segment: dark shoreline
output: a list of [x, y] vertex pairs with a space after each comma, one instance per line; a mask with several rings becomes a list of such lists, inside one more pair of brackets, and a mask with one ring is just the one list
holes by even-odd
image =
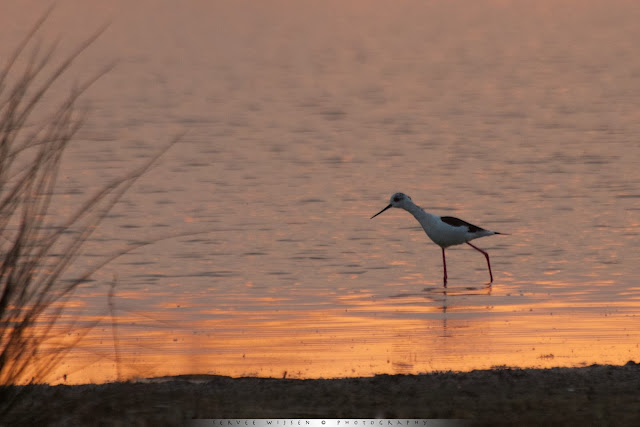
[[12, 387], [3, 390], [3, 400], [21, 391], [10, 412], [3, 415], [2, 425], [183, 425], [186, 419], [200, 418], [462, 418], [471, 420], [478, 425], [640, 425], [640, 364], [629, 362], [623, 366], [597, 365], [578, 368], [528, 369], [502, 368], [461, 373], [443, 372], [418, 375], [380, 375], [368, 378], [312, 379], [233, 378], [218, 376], [192, 375], [158, 379], [154, 381], [80, 385]]

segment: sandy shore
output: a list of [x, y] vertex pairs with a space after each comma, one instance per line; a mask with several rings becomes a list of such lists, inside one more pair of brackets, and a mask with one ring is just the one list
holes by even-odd
[[99, 385], [15, 387], [3, 390], [2, 401], [20, 392], [9, 413], [3, 414], [3, 425], [181, 425], [191, 418], [462, 418], [472, 420], [475, 425], [640, 425], [640, 364], [630, 362], [623, 366], [597, 365], [579, 368], [481, 370], [464, 373], [445, 372], [420, 375], [382, 375], [369, 378], [358, 378], [309, 380], [223, 377], [197, 375], [155, 379], [147, 382], [112, 383]]

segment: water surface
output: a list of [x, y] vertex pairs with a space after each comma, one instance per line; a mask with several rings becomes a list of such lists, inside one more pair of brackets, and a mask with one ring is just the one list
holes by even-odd
[[[640, 9], [632, 1], [442, 2], [331, 1], [313, 5], [290, 1], [254, 2], [93, 2], [59, 1], [42, 31], [44, 40], [61, 37], [61, 54], [109, 20], [110, 27], [73, 68], [80, 79], [116, 60], [118, 65], [89, 91], [83, 100], [92, 113], [65, 160], [59, 213], [71, 212], [75, 201], [150, 157], [182, 129], [189, 131], [160, 163], [131, 189], [86, 247], [81, 266], [128, 244], [174, 233], [203, 232], [142, 247], [114, 261], [76, 292], [63, 320], [97, 323], [51, 376], [50, 381], [72, 383], [191, 373], [309, 378], [477, 369], [495, 366], [543, 367], [625, 362], [639, 357], [640, 272], [637, 241], [640, 229], [640, 66], [636, 40], [640, 39]], [[490, 287], [484, 257], [466, 246], [448, 249], [449, 288], [444, 293], [440, 252], [408, 213], [395, 209], [369, 221], [398, 190], [432, 213], [454, 216], [509, 235], [484, 238], [473, 242], [490, 253], [495, 280]], [[0, 17], [0, 57], [5, 57], [41, 12], [41, 1], [11, 1]], [[114, 305], [118, 341], [115, 347], [107, 295], [113, 279], [117, 282]]]

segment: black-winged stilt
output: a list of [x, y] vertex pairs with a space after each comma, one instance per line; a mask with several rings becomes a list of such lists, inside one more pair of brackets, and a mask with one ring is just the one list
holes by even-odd
[[401, 208], [409, 212], [416, 218], [432, 241], [441, 247], [442, 253], [444, 272], [444, 285], [446, 288], [447, 282], [447, 271], [446, 264], [445, 249], [450, 246], [465, 243], [483, 254], [486, 259], [490, 276], [490, 283], [493, 282], [493, 277], [488, 253], [470, 243], [471, 240], [482, 237], [498, 234], [506, 234], [487, 230], [457, 218], [448, 216], [441, 217], [427, 212], [412, 202], [410, 197], [402, 193], [394, 193], [391, 198], [389, 205], [370, 218], [372, 219], [392, 207]]

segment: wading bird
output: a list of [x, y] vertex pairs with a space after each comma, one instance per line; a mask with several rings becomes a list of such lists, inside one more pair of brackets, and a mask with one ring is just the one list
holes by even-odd
[[485, 256], [487, 262], [490, 278], [490, 283], [493, 282], [493, 277], [488, 253], [470, 243], [471, 240], [482, 237], [499, 234], [506, 234], [484, 229], [457, 218], [449, 216], [445, 216], [441, 217], [427, 212], [412, 202], [410, 197], [402, 193], [394, 193], [391, 198], [389, 205], [370, 218], [372, 219], [387, 210], [393, 207], [404, 209], [413, 215], [421, 225], [428, 237], [442, 249], [442, 254], [444, 273], [444, 288], [447, 284], [447, 273], [445, 251], [447, 247], [460, 244], [465, 243], [481, 253]]

